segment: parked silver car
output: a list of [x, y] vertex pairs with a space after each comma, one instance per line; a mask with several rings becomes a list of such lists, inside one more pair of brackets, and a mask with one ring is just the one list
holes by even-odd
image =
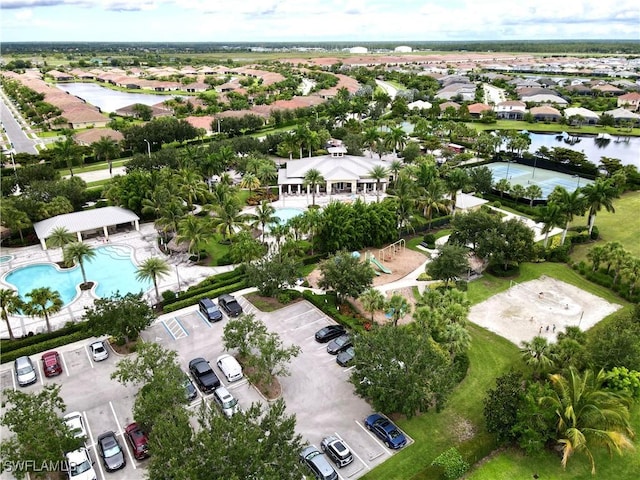
[[302, 463], [306, 464], [313, 473], [317, 480], [338, 480], [338, 475], [326, 458], [315, 446], [311, 445], [302, 450], [300, 455]]
[[219, 406], [225, 416], [229, 418], [239, 411], [239, 406], [236, 398], [224, 387], [218, 387], [214, 392], [213, 398]]
[[14, 365], [15, 373], [18, 385], [22, 387], [35, 383], [37, 380], [37, 375], [33, 364], [29, 356], [21, 356], [14, 361]]

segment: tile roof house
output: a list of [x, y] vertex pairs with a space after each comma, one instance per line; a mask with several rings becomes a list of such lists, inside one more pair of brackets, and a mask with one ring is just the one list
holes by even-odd
[[462, 98], [462, 101], [473, 101], [475, 97], [476, 85], [471, 83], [455, 83], [448, 85], [436, 93], [434, 97], [445, 100], [451, 100], [459, 96]]
[[558, 105], [568, 105], [568, 101], [556, 94], [546, 93], [540, 93], [528, 94], [524, 93], [520, 98], [521, 101], [529, 103], [548, 103]]
[[46, 74], [52, 77], [56, 82], [63, 81], [70, 81], [74, 78], [72, 74], [55, 70], [51, 70], [47, 72], [46, 73]]
[[530, 111], [536, 121], [549, 122], [555, 122], [559, 121], [562, 116], [561, 112], [557, 109], [553, 107], [549, 106], [537, 106], [531, 108]]
[[[213, 127], [212, 125], [218, 121], [212, 116], [189, 116], [183, 119], [192, 126], [197, 129], [203, 129], [208, 137], [214, 133]], [[217, 132], [217, 125], [216, 130]]]
[[468, 105], [468, 109], [470, 116], [475, 118], [479, 118], [486, 112], [493, 110], [491, 106], [483, 103], [476, 103]]
[[447, 101], [440, 104], [439, 107], [441, 111], [442, 112], [443, 112], [449, 107], [453, 108], [454, 110], [458, 111], [461, 105], [455, 102], [451, 101]]
[[609, 96], [618, 96], [624, 94], [624, 90], [609, 84], [599, 84], [592, 87], [592, 91], [597, 91], [604, 95]]
[[494, 110], [498, 119], [521, 120], [523, 119], [524, 115], [527, 111], [525, 102], [520, 101], [510, 100], [508, 101], [501, 102], [494, 106]]
[[568, 122], [570, 122], [573, 124], [578, 122], [575, 121], [575, 117], [582, 117], [583, 123], [590, 124], [597, 124], [599, 120], [599, 114], [588, 109], [581, 107], [572, 107], [564, 109], [564, 115]]
[[636, 125], [640, 124], [640, 115], [632, 111], [620, 107], [612, 110], [605, 112], [613, 117], [616, 123], [627, 122], [631, 122]]
[[640, 93], [636, 92], [632, 92], [619, 96], [617, 100], [617, 106], [630, 110], [634, 111], [638, 111], [640, 108]]
[[106, 137], [112, 139], [118, 143], [124, 139], [124, 135], [120, 132], [109, 128], [98, 129], [100, 128], [95, 128], [74, 134], [75, 141], [80, 145], [89, 146], [94, 143], [99, 141], [102, 137]]
[[[140, 103], [135, 103], [118, 109], [114, 112], [119, 116], [136, 118], [140, 117], [135, 108]], [[155, 118], [168, 116], [172, 116], [172, 111], [168, 108], [156, 105], [148, 106], [151, 110], [151, 118]]]

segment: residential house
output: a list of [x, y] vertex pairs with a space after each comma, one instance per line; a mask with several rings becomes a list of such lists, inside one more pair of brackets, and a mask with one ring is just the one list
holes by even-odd
[[609, 84], [598, 84], [592, 87], [592, 90], [599, 93], [604, 96], [619, 96], [624, 94], [624, 90]]
[[640, 93], [636, 92], [631, 92], [626, 94], [619, 96], [617, 102], [617, 106], [633, 111], [638, 111], [640, 108]]
[[421, 100], [417, 100], [417, 101], [412, 102], [407, 105], [410, 110], [428, 110], [432, 108], [432, 104], [429, 102]]
[[77, 144], [84, 146], [90, 146], [99, 141], [104, 137], [109, 138], [118, 143], [124, 139], [124, 135], [120, 132], [109, 128], [93, 128], [75, 134], [74, 138]]
[[[127, 117], [138, 118], [139, 114], [135, 106], [140, 104], [136, 103], [118, 109], [113, 113], [123, 117]], [[169, 108], [156, 105], [148, 106], [151, 110], [151, 118], [156, 118], [160, 117], [171, 116], [172, 112]]]
[[587, 124], [597, 124], [599, 120], [599, 114], [588, 109], [581, 107], [572, 107], [564, 109], [564, 115], [568, 123], [573, 124], [580, 123], [575, 119], [581, 117], [582, 123]]
[[530, 108], [530, 112], [536, 121], [547, 122], [558, 122], [562, 116], [561, 112], [557, 109], [553, 107], [549, 106], [538, 106]]
[[492, 111], [492, 106], [482, 103], [475, 103], [468, 106], [469, 115], [474, 118], [478, 118], [482, 117], [485, 112]]
[[455, 98], [459, 98], [463, 101], [473, 101], [475, 97], [476, 85], [471, 83], [454, 83], [448, 85], [436, 93], [435, 98], [441, 99], [449, 101]]
[[102, 114], [96, 109], [88, 105], [79, 105], [79, 106], [63, 112], [62, 116], [69, 122], [66, 124], [54, 126], [54, 128], [65, 128], [76, 129], [93, 127], [94, 128], [104, 128], [110, 120], [109, 118]]
[[523, 120], [525, 114], [527, 111], [525, 102], [514, 100], [510, 100], [508, 101], [501, 102], [494, 106], [494, 110], [496, 113], [496, 118], [500, 119], [517, 120]]
[[[218, 122], [216, 120], [213, 116], [190, 116], [183, 119], [195, 128], [204, 130], [206, 135], [209, 136], [214, 133], [213, 124]], [[217, 125], [215, 130], [217, 132]]]
[[187, 92], [196, 93], [204, 92], [209, 89], [209, 85], [203, 82], [195, 82], [193, 83], [187, 84], [184, 88]]
[[72, 74], [55, 70], [51, 70], [46, 73], [46, 74], [52, 77], [54, 81], [59, 82], [72, 81], [74, 78]]
[[635, 125], [640, 125], [640, 115], [630, 110], [619, 107], [619, 108], [607, 111], [606, 113], [612, 116], [617, 124], [620, 124], [626, 122], [630, 122]]

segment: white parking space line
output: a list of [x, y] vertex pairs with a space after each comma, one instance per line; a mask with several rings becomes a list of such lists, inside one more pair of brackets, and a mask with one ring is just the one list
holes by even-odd
[[[360, 456], [355, 453], [355, 452], [341, 436], [336, 432], [334, 432], [335, 436], [340, 439], [351, 452], [364, 466], [366, 468], [370, 471], [371, 469], [363, 460]], [[351, 476], [352, 476], [359, 472], [362, 469], [359, 469], [359, 470], [350, 475]]]
[[[290, 331], [295, 331], [303, 328], [307, 328], [311, 327], [315, 324], [325, 320], [322, 318], [318, 318], [312, 322], [304, 324], [289, 330]], [[292, 317], [290, 318], [294, 318], [296, 317]]]
[[384, 454], [391, 456], [391, 454], [384, 445], [380, 441], [377, 436], [376, 436], [363, 425], [359, 422], [355, 421], [356, 424], [367, 433], [370, 437], [374, 439], [376, 443], [382, 447], [381, 449], [382, 453], [378, 455], [372, 456], [371, 455], [370, 460], [373, 460]]
[[38, 377], [40, 381], [41, 386], [44, 386], [44, 374], [40, 367], [41, 362], [40, 361], [36, 361], [36, 368], [38, 372]]
[[345, 371], [343, 372], [347, 373], [354, 369], [355, 367], [355, 365], [353, 365], [349, 367], [343, 370]]
[[17, 389], [15, 373], [13, 370], [10, 373], [10, 374], [12, 381], [13, 386], [13, 390], [16, 391]]
[[89, 349], [87, 345], [84, 346], [84, 347], [90, 364], [92, 369], [94, 368], [94, 364], [90, 354]]
[[67, 377], [69, 376], [69, 371], [63, 354], [61, 353], [60, 352], [60, 357], [61, 357], [65, 372]]
[[230, 384], [226, 387], [228, 390], [233, 390], [237, 389], [242, 386], [246, 385], [248, 382], [249, 381], [245, 378], [244, 378], [241, 380], [237, 381]]
[[178, 340], [178, 339], [186, 337], [189, 335], [187, 331], [176, 316], [168, 320], [162, 320], [162, 324], [163, 324], [165, 328], [174, 340]]
[[117, 434], [118, 435], [122, 436], [122, 441], [124, 445], [124, 449], [126, 450], [128, 455], [130, 459], [130, 462], [134, 469], [137, 469], [136, 463], [134, 458], [130, 451], [128, 443], [124, 437], [124, 432], [118, 420], [115, 410], [111, 401], [108, 402], [110, 407], [118, 429]]
[[208, 328], [212, 328], [211, 322], [208, 321], [201, 312], [197, 311], [196, 313], [198, 316], [202, 321]]
[[94, 452], [94, 455], [96, 459], [96, 464], [100, 473], [100, 478], [105, 478], [105, 473], [104, 473], [100, 457], [94, 442], [94, 440], [89, 424], [87, 416], [85, 412], [83, 412], [85, 419], [85, 423], [86, 429], [91, 441], [91, 446], [88, 448], [93, 448]]

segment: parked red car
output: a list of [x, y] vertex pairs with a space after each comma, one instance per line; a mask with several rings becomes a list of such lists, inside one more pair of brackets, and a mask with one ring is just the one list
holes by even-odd
[[43, 370], [46, 377], [51, 377], [59, 375], [62, 373], [62, 366], [59, 354], [55, 351], [51, 351], [43, 354], [41, 358], [43, 367]]
[[133, 450], [135, 458], [139, 460], [145, 459], [149, 456], [148, 445], [148, 437], [142, 430], [137, 423], [132, 423], [125, 427], [125, 436]]

